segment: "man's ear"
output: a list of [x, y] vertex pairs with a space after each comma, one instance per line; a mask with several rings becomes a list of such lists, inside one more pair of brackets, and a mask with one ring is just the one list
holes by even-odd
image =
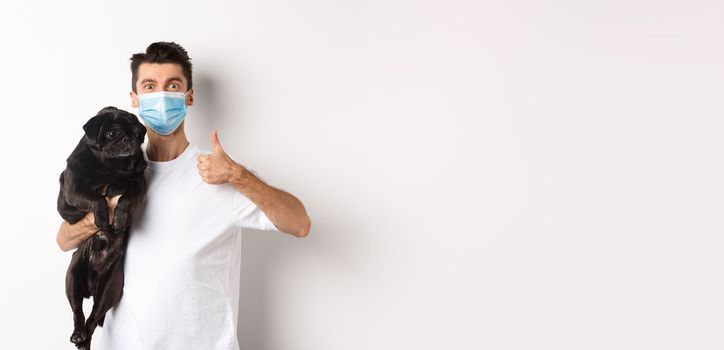
[[85, 132], [85, 136], [94, 144], [98, 142], [99, 137], [102, 125], [103, 125], [103, 118], [102, 114], [98, 114], [90, 119], [83, 127]]
[[186, 100], [187, 102], [187, 106], [192, 106], [194, 102], [193, 93], [194, 92], [193, 89], [192, 89], [187, 92]]
[[138, 108], [139, 104], [138, 103], [137, 95], [132, 91], [130, 91], [129, 94], [131, 98], [131, 106], [134, 108]]

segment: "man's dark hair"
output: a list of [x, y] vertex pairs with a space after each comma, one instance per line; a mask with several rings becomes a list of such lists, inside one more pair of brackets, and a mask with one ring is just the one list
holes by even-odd
[[183, 74], [188, 83], [188, 90], [192, 89], [192, 65], [186, 50], [178, 44], [173, 42], [155, 42], [148, 46], [145, 53], [136, 53], [130, 58], [131, 62], [132, 80], [132, 90], [137, 93], [136, 88], [136, 84], [138, 77], [138, 68], [143, 63], [174, 63], [179, 64], [182, 68]]

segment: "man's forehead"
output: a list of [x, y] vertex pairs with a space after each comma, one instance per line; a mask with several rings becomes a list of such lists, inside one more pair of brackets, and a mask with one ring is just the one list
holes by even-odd
[[179, 79], [183, 82], [187, 83], [180, 65], [175, 63], [142, 63], [138, 69], [138, 83], [142, 82], [145, 80], [150, 80], [158, 82], [162, 82], [170, 80], [174, 78]]

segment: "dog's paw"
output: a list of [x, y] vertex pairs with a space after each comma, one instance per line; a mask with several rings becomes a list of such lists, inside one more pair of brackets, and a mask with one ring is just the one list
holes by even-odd
[[96, 220], [95, 222], [96, 228], [97, 226], [99, 230], [105, 232], [111, 232], [111, 226], [108, 222], [104, 222], [100, 220]]
[[82, 344], [87, 338], [85, 331], [74, 331], [70, 337], [70, 341], [78, 346], [82, 345]]
[[87, 339], [79, 343], [75, 344], [76, 348], [80, 350], [90, 350], [91, 346], [90, 345], [90, 339]]
[[125, 232], [125, 231], [130, 225], [130, 216], [126, 213], [122, 211], [116, 211], [113, 221], [114, 232], [119, 233]]

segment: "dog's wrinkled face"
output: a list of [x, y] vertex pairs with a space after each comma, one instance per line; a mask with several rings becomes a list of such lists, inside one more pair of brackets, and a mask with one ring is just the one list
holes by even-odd
[[83, 127], [85, 134], [86, 143], [101, 162], [112, 161], [120, 161], [126, 159], [133, 159], [140, 155], [141, 150], [139, 146], [143, 143], [146, 131], [145, 127], [141, 124], [136, 116], [128, 112], [112, 107], [106, 107], [99, 111], [97, 115], [90, 119]]

